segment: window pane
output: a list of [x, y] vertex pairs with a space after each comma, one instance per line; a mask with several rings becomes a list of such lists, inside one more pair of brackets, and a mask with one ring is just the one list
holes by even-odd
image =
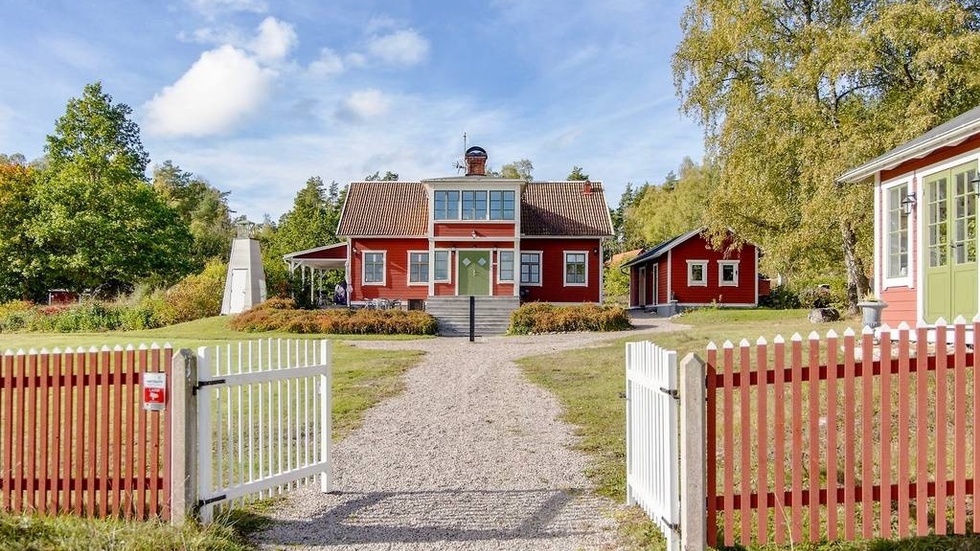
[[428, 253], [410, 253], [409, 281], [413, 283], [428, 282], [428, 277], [429, 266], [428, 263]]
[[449, 279], [448, 263], [449, 253], [448, 251], [434, 251], [434, 277], [435, 281], [445, 281]]
[[384, 281], [384, 253], [378, 253], [364, 253], [364, 281], [368, 283], [380, 283]]
[[521, 283], [537, 284], [540, 283], [540, 255], [537, 253], [522, 253], [521, 258]]
[[459, 191], [452, 190], [444, 191], [436, 191], [434, 195], [434, 220], [450, 220], [459, 219]]
[[565, 278], [566, 284], [582, 284], [586, 283], [586, 255], [581, 253], [566, 253], [566, 273]]
[[487, 191], [462, 191], [462, 219], [467, 220], [487, 220]]
[[490, 191], [490, 219], [495, 220], [513, 220], [515, 211], [515, 195], [513, 191]]
[[500, 251], [498, 254], [499, 281], [513, 281], [514, 277], [514, 251]]

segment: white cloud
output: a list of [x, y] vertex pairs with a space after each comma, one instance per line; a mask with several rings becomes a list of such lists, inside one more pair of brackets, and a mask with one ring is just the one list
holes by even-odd
[[227, 44], [236, 45], [240, 45], [246, 43], [247, 39], [244, 33], [236, 27], [230, 26], [225, 26], [221, 27], [204, 27], [196, 29], [192, 33], [180, 32], [177, 36], [178, 40], [185, 42], [212, 45], [223, 45]]
[[188, 0], [189, 4], [200, 13], [209, 17], [214, 17], [221, 13], [234, 12], [244, 12], [263, 13], [267, 11], [268, 7], [266, 3], [262, 0]]
[[375, 118], [384, 114], [388, 111], [391, 101], [381, 92], [375, 89], [367, 89], [354, 92], [343, 101], [337, 115], [343, 118], [357, 120], [365, 120]]
[[165, 88], [144, 105], [147, 129], [149, 133], [165, 136], [202, 136], [224, 132], [258, 108], [267, 96], [276, 72], [264, 68], [242, 51], [228, 45], [205, 52], [177, 82]]
[[429, 51], [429, 42], [415, 31], [409, 29], [399, 31], [378, 37], [374, 37], [368, 45], [368, 51], [372, 56], [381, 60], [386, 63], [400, 65], [416, 65], [425, 59]]
[[344, 62], [340, 56], [330, 48], [322, 48], [318, 59], [310, 64], [309, 71], [313, 74], [319, 76], [327, 76], [339, 74], [343, 72], [345, 67]]
[[250, 45], [250, 50], [254, 52], [259, 60], [265, 62], [273, 62], [283, 59], [298, 44], [298, 37], [292, 25], [288, 24], [270, 16], [263, 20], [259, 26], [257, 35]]
[[361, 68], [367, 66], [368, 62], [367, 57], [363, 54], [357, 52], [348, 53], [344, 58], [346, 65], [357, 68]]

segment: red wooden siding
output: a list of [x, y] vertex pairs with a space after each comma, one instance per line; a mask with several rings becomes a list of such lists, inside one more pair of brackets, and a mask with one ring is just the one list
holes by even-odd
[[465, 223], [435, 223], [433, 229], [434, 237], [460, 237], [471, 238], [474, 231], [477, 233], [477, 238], [485, 238], [489, 237], [494, 238], [504, 237], [511, 238], [515, 236], [515, 223], [511, 222], [507, 223], [484, 223], [469, 221]]
[[657, 304], [667, 304], [670, 299], [669, 294], [670, 290], [670, 286], [668, 283], [670, 277], [670, 273], [666, 254], [656, 262], [657, 282]]
[[[351, 300], [363, 300], [379, 298], [406, 300], [411, 299], [425, 299], [428, 295], [428, 284], [408, 286], [409, 251], [427, 251], [429, 247], [428, 239], [366, 239], [358, 238], [351, 241], [352, 248], [351, 269]], [[364, 285], [362, 281], [364, 252], [386, 252], [386, 280], [384, 285]]]
[[927, 167], [933, 164], [938, 163], [980, 148], [980, 133], [956, 145], [939, 149], [927, 156], [922, 158], [909, 160], [892, 169], [880, 171], [880, 181], [885, 182], [907, 173]]
[[[521, 240], [521, 251], [542, 251], [541, 286], [521, 286], [527, 290], [527, 301], [559, 302], [598, 302], [600, 273], [602, 269], [602, 260], [598, 253], [600, 243], [600, 239], [540, 239], [529, 238]], [[565, 251], [581, 251], [587, 253], [587, 286], [564, 286], [564, 255]], [[520, 261], [519, 257], [515, 261], [515, 277], [520, 277]]]
[[[92, 517], [115, 516], [140, 519], [169, 517], [170, 487], [170, 408], [163, 412], [145, 411], [142, 407], [141, 377], [144, 372], [170, 373], [171, 348], [111, 350], [101, 350], [3, 355], [0, 364], [0, 483], [2, 506], [7, 511], [52, 514], [65, 512]], [[168, 385], [174, 378], [168, 375]]]
[[[980, 466], [980, 428], [976, 426], [975, 412], [980, 411], [980, 371], [975, 368], [973, 351], [980, 343], [980, 323], [955, 325], [953, 344], [930, 351], [927, 328], [916, 329], [914, 343], [910, 331], [881, 331], [877, 345], [872, 334], [818, 337], [814, 332], [805, 344], [797, 335], [791, 342], [726, 344], [720, 352], [711, 345], [707, 352], [707, 479], [708, 545], [745, 545], [847, 539], [898, 538], [948, 532], [967, 533], [967, 515], [980, 496], [980, 484], [975, 483]], [[937, 328], [936, 342], [947, 342], [947, 327]], [[980, 532], [980, 523], [974, 522], [971, 532]], [[967, 328], [972, 328], [972, 338], [967, 341]]]
[[896, 328], [903, 321], [912, 326], [916, 326], [917, 314], [916, 291], [903, 286], [888, 288], [881, 292], [880, 297], [888, 306], [882, 310], [882, 322]]
[[[722, 304], [756, 304], [756, 282], [757, 274], [755, 262], [755, 246], [746, 243], [740, 250], [729, 253], [712, 249], [701, 236], [697, 236], [670, 250], [671, 290], [680, 305], [697, 305], [715, 303]], [[687, 286], [688, 260], [707, 261], [707, 286]], [[719, 286], [720, 274], [719, 261], [738, 261], [738, 286]]]

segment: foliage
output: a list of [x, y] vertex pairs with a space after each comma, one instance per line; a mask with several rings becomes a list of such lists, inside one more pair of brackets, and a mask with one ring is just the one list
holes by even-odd
[[190, 234], [174, 210], [168, 207], [144, 180], [148, 156], [141, 145], [138, 126], [127, 118], [131, 111], [125, 104], [114, 104], [97, 82], [86, 86], [82, 98], [69, 100], [65, 114], [57, 121], [54, 134], [47, 137], [47, 168], [37, 172], [30, 192], [29, 217], [14, 220], [9, 229], [24, 240], [18, 256], [12, 264], [22, 294], [29, 282], [38, 289], [64, 287], [75, 291], [92, 290], [113, 294], [145, 280], [171, 281], [188, 272], [187, 254], [191, 243]]
[[31, 259], [36, 256], [35, 245], [24, 232], [25, 225], [36, 216], [36, 209], [30, 204], [35, 191], [36, 171], [21, 164], [0, 163], [0, 218], [3, 222], [0, 226], [0, 301], [32, 296], [44, 292], [43, 288], [22, 275]]
[[623, 265], [635, 256], [628, 256], [621, 259], [615, 263], [611, 263], [604, 267], [603, 286], [603, 293], [607, 301], [621, 301], [629, 294], [629, 270], [622, 270]]
[[398, 181], [400, 175], [389, 170], [384, 173], [384, 175], [380, 175], [380, 171], [377, 171], [371, 175], [365, 176], [365, 181], [371, 182], [372, 181]]
[[622, 307], [590, 304], [571, 306], [556, 306], [548, 303], [534, 302], [523, 305], [512, 313], [509, 332], [513, 334], [527, 334], [584, 331], [617, 331], [632, 328], [627, 312]]
[[499, 175], [504, 178], [519, 179], [529, 182], [533, 179], [532, 175], [533, 165], [531, 161], [527, 159], [521, 159], [521, 160], [506, 164], [502, 166]]
[[583, 168], [578, 166], [573, 166], [572, 170], [566, 178], [567, 181], [589, 181], [589, 175], [583, 172]]
[[160, 317], [163, 326], [219, 315], [221, 310], [227, 272], [227, 264], [215, 259], [207, 263], [201, 273], [187, 276], [166, 291], [165, 302], [165, 308]]
[[614, 239], [603, 248], [608, 261], [614, 254], [641, 247], [643, 241], [637, 237], [634, 232], [627, 232], [628, 216], [632, 209], [642, 196], [642, 190], [648, 187], [647, 183], [639, 190], [634, 190], [632, 182], [627, 182], [624, 192], [621, 194], [619, 202], [615, 209], [610, 208], [610, 217], [613, 227]]
[[202, 265], [210, 258], [228, 259], [231, 241], [234, 236], [227, 199], [229, 192], [221, 192], [205, 179], [180, 169], [180, 167], [168, 160], [153, 168], [152, 184], [154, 189], [168, 206], [174, 209], [188, 228], [193, 238], [191, 253], [195, 263]]
[[341, 334], [432, 335], [436, 333], [437, 326], [436, 321], [431, 315], [419, 311], [351, 309], [344, 308], [321, 310], [304, 310], [295, 308], [295, 303], [288, 299], [271, 299], [232, 318], [231, 325], [236, 330], [254, 332], [279, 331], [294, 333]]
[[732, 228], [740, 237], [764, 248], [763, 270], [788, 276], [835, 266], [847, 277], [847, 299], [851, 308], [868, 287], [872, 220], [871, 184], [841, 185], [835, 180], [843, 172], [978, 104], [980, 97], [980, 14], [971, 1], [924, 0], [915, 2], [765, 2], [758, 0], [737, 4], [703, 0], [692, 0], [682, 19], [683, 38], [674, 55], [675, 83], [685, 111], [705, 125], [708, 152], [721, 168], [721, 185], [711, 199], [706, 218], [715, 234]]
[[718, 167], [706, 162], [700, 165], [686, 157], [679, 168], [679, 177], [670, 173], [661, 186], [644, 186], [636, 195], [631, 206], [627, 208], [623, 231], [625, 239], [630, 242], [651, 246], [682, 234], [704, 225], [703, 215], [711, 194], [718, 184]]
[[777, 309], [795, 309], [801, 307], [800, 299], [797, 293], [793, 291], [786, 285], [780, 285], [772, 287], [769, 294], [764, 296], [760, 296], [759, 303], [761, 307]]

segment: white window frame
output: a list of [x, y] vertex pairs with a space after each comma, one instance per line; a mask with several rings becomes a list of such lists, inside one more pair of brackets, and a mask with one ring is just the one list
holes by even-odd
[[[515, 268], [519, 270], [519, 275], [515, 274], [515, 278], [519, 277], [520, 285], [523, 286], [535, 286], [539, 287], [543, 285], [543, 251], [534, 251], [522, 250], [520, 253], [520, 260], [518, 263], [515, 259]], [[538, 277], [538, 282], [525, 282], [523, 276], [523, 255], [537, 255]]]
[[[431, 257], [428, 250], [409, 250], [407, 253], [407, 264], [408, 268], [406, 276], [407, 278], [407, 285], [412, 286], [427, 286], [429, 283], [429, 274], [430, 270], [429, 266], [429, 262], [431, 262]], [[426, 256], [425, 270], [419, 272], [426, 279], [421, 281], [412, 281], [412, 271], [413, 265], [412, 256], [417, 254], [421, 254]]]
[[[883, 204], [882, 249], [880, 253], [883, 257], [882, 268], [882, 277], [885, 287], [907, 285], [910, 281], [912, 265], [911, 251], [912, 247], [912, 215], [904, 213], [901, 201], [910, 191], [915, 191], [910, 181], [905, 179], [883, 187]], [[905, 261], [905, 274], [891, 276], [891, 256], [890, 252], [891, 246], [891, 217], [893, 213], [906, 218], [905, 236], [906, 240]], [[905, 194], [899, 193], [898, 205], [891, 205], [891, 196], [893, 191], [900, 190], [904, 186]]]
[[[495, 221], [511, 221], [515, 220], [518, 204], [516, 198], [516, 194], [514, 190], [488, 190], [488, 220]], [[500, 207], [499, 211], [494, 211], [494, 202], [493, 198], [494, 194], [498, 194], [499, 198]], [[509, 216], [505, 216], [507, 213], [505, 206], [509, 201], [510, 209]]]
[[[513, 249], [502, 249], [497, 251], [497, 282], [511, 284], [515, 282], [515, 276], [516, 266], [515, 262], [516, 254]], [[505, 280], [502, 276], [502, 267], [501, 255], [506, 253], [511, 255], [510, 265], [511, 263], [511, 277]]]
[[[361, 267], [362, 281], [363, 286], [386, 286], [387, 268], [387, 251], [364, 251], [361, 253], [362, 257]], [[368, 263], [367, 260], [367, 255], [380, 254], [381, 256], [382, 274], [382, 278], [380, 282], [374, 281], [367, 281], [366, 276], [367, 272], [366, 267]]]
[[[431, 258], [432, 266], [432, 279], [434, 283], [442, 283], [451, 282], [452, 270], [451, 259], [452, 257], [450, 249], [435, 249]], [[436, 272], [436, 257], [441, 254], [445, 254], [446, 270], [445, 278], [440, 278]]]
[[[718, 260], [718, 276], [719, 286], [738, 287], [739, 283], [739, 261], [727, 260]], [[734, 281], [726, 281], [724, 278], [724, 268], [727, 266], [733, 266]]]
[[[435, 190], [433, 193], [433, 220], [437, 222], [454, 221], [459, 221], [461, 218], [461, 194], [460, 190], [452, 189], [454, 190]], [[455, 212], [451, 213], [447, 213], [447, 218], [441, 218], [437, 216], [436, 205], [436, 195], [441, 193], [447, 195], [454, 193], [456, 194], [456, 205]]]
[[[687, 260], [687, 287], [707, 287], [708, 283], [708, 260]], [[702, 279], [700, 282], [693, 279], [693, 266], [701, 266]]]
[[[572, 251], [571, 250], [563, 252], [563, 283], [565, 287], [587, 287], [589, 280], [589, 272], [588, 263], [589, 256], [588, 251]], [[570, 264], [569, 259], [569, 255], [580, 255], [583, 257], [584, 271], [583, 269], [584, 281], [582, 282], [569, 282], [568, 279], [569, 274], [568, 269]]]

